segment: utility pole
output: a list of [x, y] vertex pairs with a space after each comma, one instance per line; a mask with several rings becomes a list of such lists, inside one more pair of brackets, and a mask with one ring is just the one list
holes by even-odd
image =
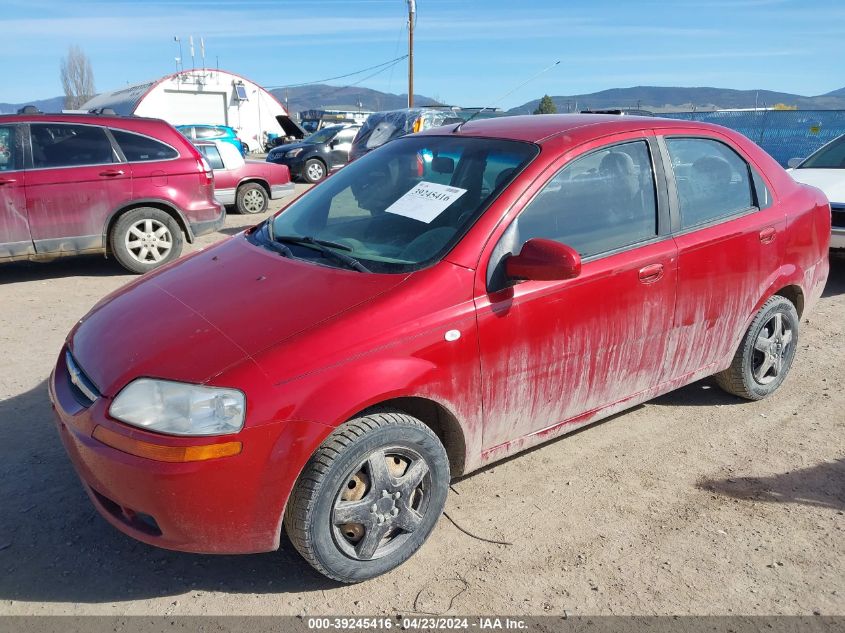
[[408, 72], [408, 107], [411, 108], [414, 106], [413, 57], [413, 35], [415, 23], [416, 7], [416, 0], [407, 0], [409, 14], [408, 15], [409, 37]]

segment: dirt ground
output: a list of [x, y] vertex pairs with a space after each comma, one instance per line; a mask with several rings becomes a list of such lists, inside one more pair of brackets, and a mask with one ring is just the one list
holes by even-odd
[[[563, 614], [845, 614], [845, 259], [834, 260], [823, 300], [802, 324], [797, 357], [788, 381], [773, 398], [750, 404], [721, 393], [711, 380], [702, 381], [456, 482], [446, 507], [450, 517], [466, 531], [510, 545], [496, 545], [468, 536], [443, 517], [423, 549], [405, 565], [385, 576], [357, 586], [337, 586], [312, 571], [285, 540], [279, 552], [239, 557], [179, 554], [149, 547], [120, 534], [96, 514], [80, 486], [54, 429], [45, 383], [67, 331], [101, 296], [132, 279], [112, 262], [96, 257], [41, 264], [12, 264], [0, 268], [0, 614], [334, 614]], [[232, 215], [222, 232], [201, 239], [197, 248], [235, 233], [257, 218]]]

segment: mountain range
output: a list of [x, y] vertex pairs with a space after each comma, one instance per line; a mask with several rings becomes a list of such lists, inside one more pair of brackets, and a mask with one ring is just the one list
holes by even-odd
[[[845, 109], [845, 87], [822, 95], [808, 96], [764, 90], [740, 90], [705, 87], [668, 87], [639, 86], [628, 88], [616, 88], [588, 94], [551, 96], [559, 112], [573, 112], [585, 109], [634, 108], [659, 112], [765, 107], [783, 104], [804, 109]], [[361, 87], [342, 87], [318, 84], [306, 86], [272, 89], [272, 93], [293, 113], [309, 109], [356, 109], [378, 111], [406, 107], [407, 95], [388, 93]], [[50, 99], [20, 103], [0, 103], [0, 113], [13, 113], [22, 106], [31, 104], [48, 113], [61, 110], [63, 97], [55, 97]], [[512, 114], [532, 113], [540, 102], [537, 98], [507, 111]], [[437, 99], [415, 93], [415, 105], [433, 105], [439, 103]], [[468, 103], [463, 107], [496, 104]]]
[[[559, 112], [574, 112], [586, 109], [628, 108], [662, 112], [740, 108], [771, 107], [780, 104], [796, 107], [803, 110], [824, 109], [845, 109], [845, 87], [816, 97], [764, 90], [740, 90], [705, 87], [666, 87], [638, 86], [629, 88], [618, 88], [587, 94], [551, 97]], [[509, 110], [510, 114], [524, 114], [533, 112], [538, 106], [539, 98]]]

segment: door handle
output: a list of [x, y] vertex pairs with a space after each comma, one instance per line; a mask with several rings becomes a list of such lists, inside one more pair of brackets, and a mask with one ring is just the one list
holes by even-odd
[[663, 264], [654, 264], [643, 267], [639, 271], [639, 279], [642, 283], [647, 284], [654, 283], [661, 279], [664, 273], [664, 268]]
[[99, 175], [105, 177], [113, 177], [120, 176], [124, 174], [124, 170], [106, 170], [102, 172], [101, 171]]
[[0, 186], [7, 184], [12, 184], [16, 182], [16, 179], [12, 178], [0, 178]]
[[774, 241], [776, 237], [776, 229], [773, 227], [768, 227], [760, 231], [759, 236], [760, 241], [764, 244], [768, 244]]

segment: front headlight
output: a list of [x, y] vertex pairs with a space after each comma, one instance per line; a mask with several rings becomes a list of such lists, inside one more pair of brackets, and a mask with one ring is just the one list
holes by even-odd
[[292, 158], [297, 156], [302, 152], [304, 148], [297, 148], [286, 152], [285, 156], [289, 158]]
[[202, 386], [169, 381], [141, 378], [132, 382], [121, 391], [112, 403], [109, 412], [112, 417], [131, 425], [156, 432], [177, 435], [205, 436], [237, 433], [243, 426], [245, 411], [245, 397], [243, 393], [235, 389]]

